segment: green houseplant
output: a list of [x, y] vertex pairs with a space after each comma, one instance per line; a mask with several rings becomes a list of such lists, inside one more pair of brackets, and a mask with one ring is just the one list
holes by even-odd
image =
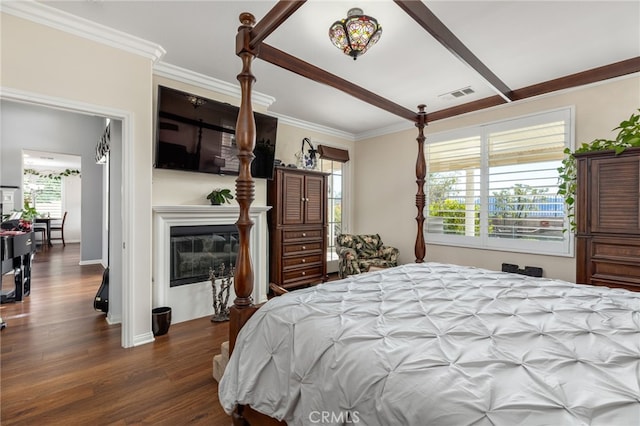
[[28, 221], [33, 221], [34, 219], [38, 214], [35, 208], [30, 206], [30, 205], [29, 201], [25, 200], [24, 201], [23, 208], [21, 218]]
[[574, 154], [597, 151], [608, 150], [614, 150], [616, 155], [620, 154], [630, 147], [640, 147], [640, 113], [633, 113], [629, 119], [621, 122], [613, 131], [620, 130], [615, 140], [600, 139], [596, 139], [588, 143], [584, 143], [573, 152], [568, 148], [564, 149], [565, 157], [562, 162], [562, 166], [558, 168], [559, 176], [558, 195], [562, 195], [565, 200], [571, 231], [574, 231], [576, 227], [574, 206], [577, 187], [577, 163]]
[[216, 188], [207, 195], [207, 199], [209, 199], [212, 205], [220, 205], [226, 203], [228, 203], [234, 198], [232, 194], [230, 189], [222, 189]]

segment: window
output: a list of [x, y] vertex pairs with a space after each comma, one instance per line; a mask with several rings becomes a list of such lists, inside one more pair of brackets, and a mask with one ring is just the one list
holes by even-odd
[[558, 169], [564, 156], [564, 148], [572, 146], [572, 109], [564, 109], [440, 134], [429, 138], [425, 147], [428, 167], [427, 195], [428, 201], [426, 242], [546, 254], [571, 254], [570, 236], [565, 232], [567, 221], [563, 197], [557, 195]]
[[336, 236], [341, 233], [342, 229], [342, 169], [343, 163], [331, 160], [320, 159], [320, 171], [330, 173], [328, 177], [328, 201], [327, 214], [328, 228], [327, 251], [327, 261], [337, 261], [338, 259], [335, 248], [335, 244]]
[[38, 214], [47, 214], [51, 217], [58, 218], [62, 217], [63, 210], [62, 207], [62, 180], [59, 176], [51, 174], [41, 174], [31, 169], [25, 169], [24, 172], [24, 201], [29, 203], [29, 206], [35, 208]]
[[338, 261], [335, 245], [336, 237], [343, 231], [343, 199], [344, 165], [349, 159], [349, 154], [347, 150], [331, 147], [324, 145], [318, 145], [318, 149], [320, 160], [320, 171], [331, 174], [328, 177], [328, 202], [327, 213], [328, 219], [327, 252], [327, 261]]
[[76, 169], [66, 169], [63, 171], [50, 171], [38, 170], [31, 168], [25, 168], [23, 171], [23, 196], [26, 207], [34, 208], [39, 215], [48, 215], [55, 218], [61, 218], [65, 210], [63, 207], [64, 188], [65, 178], [71, 176], [80, 176], [80, 170]]

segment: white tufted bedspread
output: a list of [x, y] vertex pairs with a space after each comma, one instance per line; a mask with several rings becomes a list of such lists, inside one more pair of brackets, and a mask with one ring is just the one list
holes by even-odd
[[238, 403], [251, 405], [254, 409], [294, 425], [358, 424], [367, 426], [424, 425], [446, 426], [481, 425], [581, 425], [640, 426], [640, 293], [436, 263], [411, 264], [356, 276], [276, 297], [259, 310], [243, 328], [219, 388], [220, 401], [228, 413]]

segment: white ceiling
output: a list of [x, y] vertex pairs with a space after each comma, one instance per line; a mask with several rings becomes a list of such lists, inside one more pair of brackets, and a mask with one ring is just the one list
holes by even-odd
[[36, 170], [52, 172], [63, 171], [66, 169], [75, 169], [79, 170], [81, 167], [81, 157], [76, 155], [71, 155], [58, 153], [28, 150], [23, 150], [23, 168], [31, 168]]
[[[411, 110], [417, 110], [418, 104], [427, 104], [427, 113], [495, 95], [493, 89], [472, 69], [460, 61], [432, 37], [392, 1], [334, 1], [309, 0], [264, 42], [328, 71]], [[640, 56], [640, 1], [452, 1], [423, 1], [453, 33], [495, 74], [512, 90], [620, 61]], [[90, 0], [86, 1], [45, 1], [48, 5], [158, 44], [167, 51], [161, 61], [234, 84], [241, 67], [240, 59], [235, 55], [235, 37], [241, 12], [251, 12], [259, 21], [277, 1], [125, 1]], [[357, 135], [401, 124], [407, 121], [336, 90], [314, 82], [258, 59], [254, 63], [253, 72], [257, 79], [253, 89], [276, 99], [268, 111]], [[365, 13], [378, 19], [383, 28], [383, 34], [377, 45], [355, 61], [335, 48], [328, 39], [328, 28], [335, 21], [344, 17], [350, 7], [361, 7]], [[453, 100], [443, 100], [439, 95], [469, 86], [475, 90], [475, 94]]]

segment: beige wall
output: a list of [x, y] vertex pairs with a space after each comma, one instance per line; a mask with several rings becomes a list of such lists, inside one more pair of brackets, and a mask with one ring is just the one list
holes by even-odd
[[[415, 164], [417, 153], [417, 130], [411, 129], [391, 135], [387, 135], [356, 143], [356, 153], [358, 160], [356, 167], [355, 204], [357, 208], [354, 218], [357, 232], [379, 232], [385, 243], [398, 247], [401, 253], [400, 262], [405, 263], [415, 261], [414, 248], [417, 228], [415, 218], [417, 214], [415, 199], [417, 188], [415, 181]], [[610, 131], [621, 121], [627, 118], [640, 107], [640, 78], [638, 75], [523, 101], [432, 123], [426, 129], [427, 141], [430, 134], [524, 115], [536, 112], [569, 106], [575, 106], [575, 125], [576, 145], [597, 138], [612, 138], [617, 133]], [[476, 266], [499, 270], [502, 262], [544, 267], [545, 276], [575, 281], [575, 258], [511, 253], [428, 244], [426, 260]]]
[[[129, 322], [129, 327], [123, 327], [123, 344], [129, 345], [151, 339], [151, 197], [152, 109], [152, 63], [149, 59], [82, 38], [8, 14], [1, 13], [1, 86], [10, 90], [36, 94], [56, 104], [86, 105], [88, 111], [119, 111], [129, 115], [127, 148], [130, 163], [136, 166], [129, 169], [129, 185], [123, 196], [130, 204], [123, 219], [131, 230], [130, 241], [125, 241], [126, 247], [124, 254], [132, 267], [128, 275], [133, 285], [124, 304], [130, 303], [130, 309], [125, 308], [123, 320]], [[133, 312], [133, 318], [127, 318], [126, 310]], [[96, 141], [86, 141], [92, 144]]]

